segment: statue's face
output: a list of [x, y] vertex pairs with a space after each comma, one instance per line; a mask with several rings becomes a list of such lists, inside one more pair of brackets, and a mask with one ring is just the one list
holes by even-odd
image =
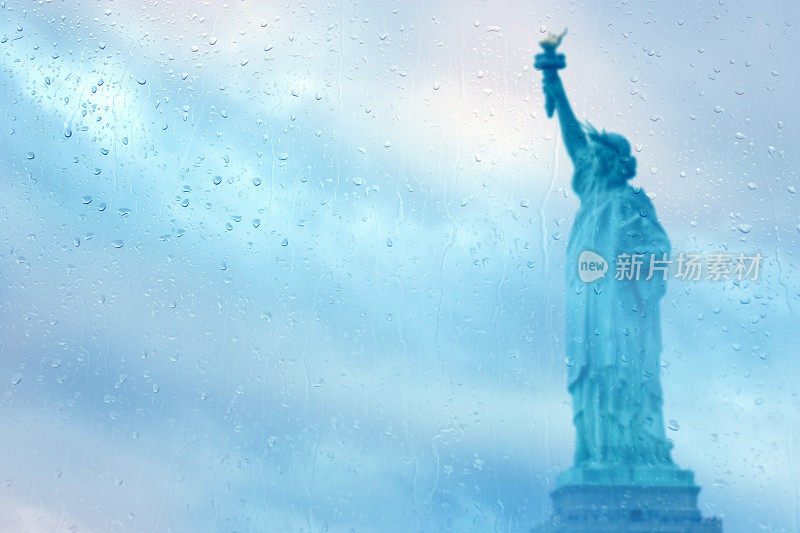
[[636, 174], [637, 165], [637, 161], [635, 157], [630, 156], [626, 158], [625, 165], [628, 172], [628, 177], [629, 179]]
[[610, 182], [625, 181], [622, 170], [619, 164], [619, 157], [617, 153], [609, 147], [602, 143], [594, 142], [593, 145], [594, 157], [593, 172], [596, 178], [605, 178]]
[[595, 193], [622, 186], [635, 174], [636, 164], [636, 159], [631, 156], [623, 157], [613, 148], [602, 142], [591, 140], [592, 157], [591, 172], [578, 172], [573, 176], [572, 185], [573, 190], [582, 198]]

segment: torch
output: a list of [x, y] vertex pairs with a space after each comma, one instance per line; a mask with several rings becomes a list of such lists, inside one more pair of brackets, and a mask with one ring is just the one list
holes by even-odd
[[[540, 53], [535, 56], [534, 68], [542, 71], [545, 77], [557, 75], [557, 71], [566, 67], [566, 62], [565, 55], [560, 53], [556, 53], [556, 49], [560, 44], [567, 31], [566, 27], [561, 34], [550, 34], [539, 43], [544, 53]], [[552, 118], [555, 108], [555, 101], [551, 95], [546, 92], [545, 99], [545, 106], [548, 118]]]

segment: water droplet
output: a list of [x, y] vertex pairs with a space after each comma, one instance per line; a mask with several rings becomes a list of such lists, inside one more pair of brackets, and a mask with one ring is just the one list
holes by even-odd
[[16, 373], [11, 376], [11, 382], [13, 385], [17, 385], [21, 382], [22, 378], [22, 374], [20, 373]]
[[63, 132], [65, 138], [70, 138], [72, 135], [72, 131], [70, 127], [69, 126], [65, 126]]
[[123, 247], [124, 244], [122, 240], [114, 240], [110, 242], [114, 247], [119, 249], [119, 248]]
[[434, 82], [433, 86], [433, 90], [439, 90], [440, 88], [440, 83], [438, 82]]
[[736, 138], [740, 140], [744, 139], [745, 137], [746, 136], [742, 133], [741, 132], [737, 132], [735, 135]]
[[28, 153], [27, 151], [27, 158], [28, 160], [32, 160], [36, 157], [35, 156], [34, 152], [29, 151]]
[[751, 232], [752, 227], [751, 225], [742, 223], [738, 225], [738, 230], [743, 233], [746, 234]]
[[254, 228], [258, 228], [260, 226], [261, 222], [261, 220], [257, 218], [255, 218], [252, 220], [252, 224]]
[[668, 428], [672, 431], [678, 431], [680, 428], [678, 421], [674, 419], [670, 419], [668, 422]]
[[252, 180], [253, 185], [257, 187], [261, 185], [262, 183], [262, 179], [259, 177], [254, 177]]
[[528, 208], [529, 206], [529, 200], [525, 199], [522, 199], [520, 202], [520, 207], [524, 208]]
[[82, 200], [83, 204], [87, 205], [91, 203], [92, 201], [92, 196], [88, 195], [84, 196], [83, 195]]
[[289, 158], [289, 154], [287, 153], [280, 153], [278, 157], [279, 160], [284, 161], [288, 159]]
[[222, 177], [218, 175], [217, 175], [213, 177], [212, 181], [214, 185], [218, 185], [221, 183], [222, 179]]
[[181, 206], [184, 207], [188, 207], [190, 201], [187, 197], [187, 199], [185, 199], [181, 202]]
[[288, 246], [288, 240], [289, 239], [285, 238], [281, 241], [281, 246], [285, 247]]
[[758, 185], [753, 182], [749, 182], [747, 185], [747, 188], [751, 190], [756, 190]]

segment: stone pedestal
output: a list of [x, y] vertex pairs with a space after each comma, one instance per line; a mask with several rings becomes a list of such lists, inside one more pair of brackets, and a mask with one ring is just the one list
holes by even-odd
[[534, 533], [684, 533], [722, 533], [721, 520], [714, 518], [703, 518], [697, 506], [698, 487], [674, 485], [670, 486], [606, 485], [562, 485], [551, 494], [554, 506], [554, 514], [548, 522], [534, 529]]

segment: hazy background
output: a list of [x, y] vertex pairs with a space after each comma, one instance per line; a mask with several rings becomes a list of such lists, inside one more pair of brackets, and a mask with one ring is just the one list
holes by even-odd
[[759, 252], [765, 257], [759, 282], [671, 282], [663, 304], [665, 413], [677, 463], [696, 472], [703, 513], [724, 518], [726, 533], [800, 531], [800, 412], [797, 316], [800, 310], [797, 93], [800, 8], [794, 0], [756, 2], [480, 2], [6, 1], [0, 4], [0, 417], [0, 531], [525, 531], [548, 516], [555, 475], [571, 464], [573, 436], [563, 360], [564, 252], [577, 200], [568, 185], [571, 169], [554, 122], [544, 117], [539, 76], [530, 66], [545, 31], [567, 27], [565, 85], [579, 117], [629, 136], [639, 161], [638, 182], [651, 196], [676, 252]]

